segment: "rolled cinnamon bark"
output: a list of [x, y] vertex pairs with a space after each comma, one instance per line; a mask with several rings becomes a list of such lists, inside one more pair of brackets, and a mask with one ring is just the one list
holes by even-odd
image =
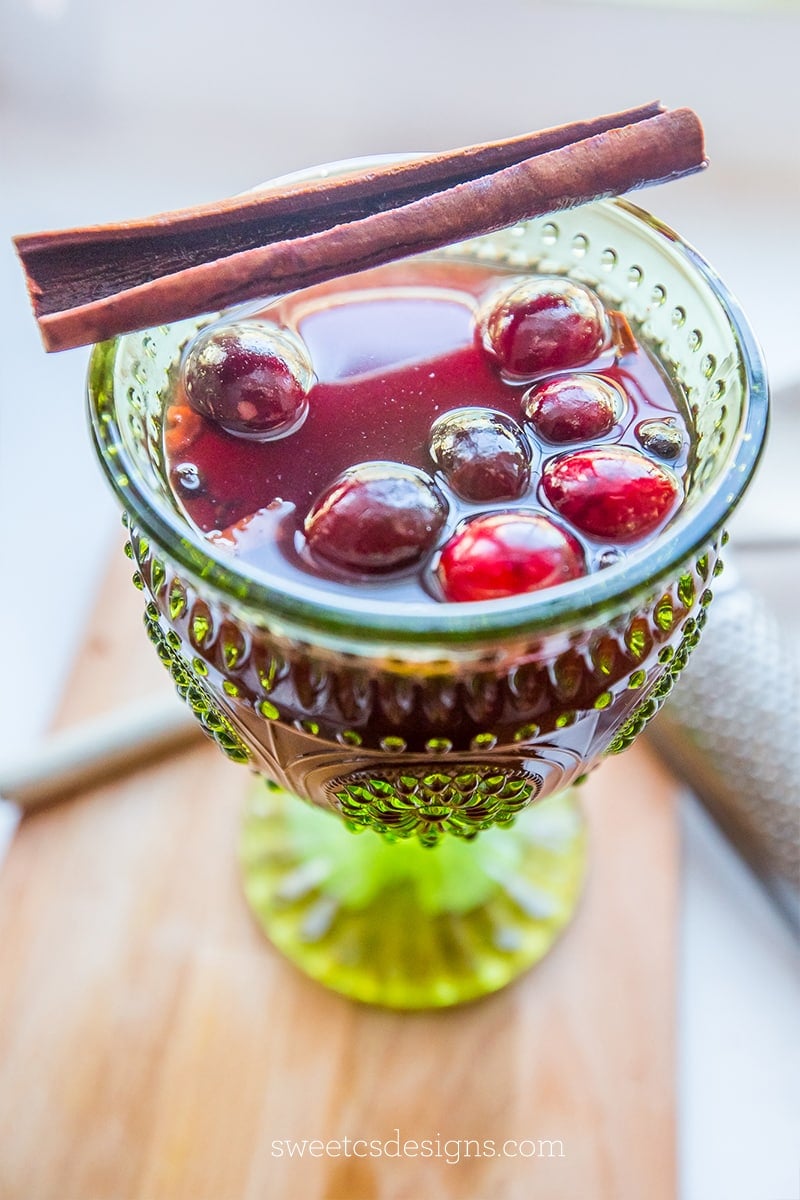
[[88, 302], [186, 268], [274, 242], [308, 234], [406, 204], [430, 194], [609, 130], [644, 120], [665, 111], [656, 101], [641, 107], [496, 142], [467, 147], [406, 162], [388, 163], [347, 177], [323, 178], [258, 191], [216, 203], [115, 224], [22, 235], [14, 240], [30, 278], [35, 281], [38, 317]]
[[[692, 110], [660, 111], [656, 104], [622, 114], [393, 166], [353, 177], [290, 188], [123, 225], [23, 236], [15, 240], [26, 273], [32, 303], [47, 350], [57, 350], [101, 340], [122, 332], [218, 310], [235, 303], [324, 281], [499, 229], [518, 221], [690, 173], [706, 165], [702, 126]], [[588, 128], [602, 129], [582, 137]]]

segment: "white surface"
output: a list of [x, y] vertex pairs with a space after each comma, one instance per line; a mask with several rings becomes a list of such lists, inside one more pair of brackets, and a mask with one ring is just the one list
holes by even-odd
[[[4, 745], [32, 745], [49, 723], [117, 527], [117, 511], [93, 460], [83, 416], [84, 350], [48, 357], [42, 353], [8, 238], [12, 232], [131, 216], [230, 194], [278, 172], [350, 154], [453, 145], [639, 103], [661, 93], [668, 102], [695, 104], [706, 121], [714, 167], [704, 175], [638, 197], [702, 249], [750, 312], [777, 384], [800, 376], [795, 291], [800, 274], [800, 163], [784, 156], [795, 143], [797, 20], [773, 15], [752, 26], [742, 17], [590, 9], [497, 0], [490, 29], [476, 0], [458, 6], [464, 42], [455, 44], [450, 9], [412, 0], [388, 36], [370, 5], [306, 3], [295, 23], [269, 5], [236, 0], [225, 6], [225, 31], [218, 6], [146, 2], [124, 6], [64, 0], [7, 0], [0, 17], [0, 282], [5, 337], [0, 362], [0, 485], [3, 659], [0, 723]], [[680, 1115], [682, 1200], [799, 1200], [797, 1146], [800, 986], [796, 949], [761, 890], [697, 808], [685, 805], [680, 998]], [[769, 560], [772, 595], [788, 600], [796, 557]], [[512, 64], [503, 53], [511, 41], [518, 50]]]
[[797, 945], [746, 867], [721, 838], [706, 813], [687, 795], [682, 808], [683, 875], [679, 1001], [679, 1161], [683, 1200], [796, 1200], [800, 1193], [798, 1118], [800, 1111], [800, 1047], [797, 1040], [800, 1011], [800, 980]]

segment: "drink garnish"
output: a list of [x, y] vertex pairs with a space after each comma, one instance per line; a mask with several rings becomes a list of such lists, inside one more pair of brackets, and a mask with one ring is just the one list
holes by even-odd
[[46, 350], [55, 351], [102, 340], [118, 334], [223, 309], [229, 305], [314, 284], [491, 232], [526, 219], [692, 173], [706, 165], [702, 124], [691, 109], [666, 110], [656, 104], [519, 137], [352, 173], [339, 179], [288, 184], [232, 200], [119, 224], [22, 235], [14, 239], [26, 276], [30, 298]]

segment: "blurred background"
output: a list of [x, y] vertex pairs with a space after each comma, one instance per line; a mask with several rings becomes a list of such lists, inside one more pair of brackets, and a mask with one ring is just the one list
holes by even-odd
[[[794, 0], [767, 2], [606, 3], [602, 0], [406, 0], [402, 7], [355, 0], [295, 0], [291, 7], [266, 0], [128, 0], [0, 0], [0, 282], [4, 335], [0, 357], [0, 502], [4, 586], [0, 598], [4, 639], [0, 725], [9, 746], [32, 745], [47, 727], [118, 528], [116, 509], [92, 460], [82, 409], [86, 351], [46, 357], [40, 346], [9, 237], [15, 232], [116, 220], [220, 198], [292, 169], [352, 155], [438, 149], [500, 137], [660, 99], [669, 106], [692, 105], [705, 121], [711, 166], [704, 174], [636, 197], [700, 248], [742, 302], [766, 351], [776, 398], [776, 436], [759, 483], [740, 518], [742, 571], [778, 613], [787, 636], [797, 637], [796, 597], [800, 511], [794, 455], [800, 433], [800, 361], [796, 291], [800, 277], [800, 154], [797, 147], [799, 6]], [[681, 1175], [687, 1200], [789, 1199], [798, 1196], [794, 1136], [798, 1077], [796, 962], [786, 928], [702, 813], [687, 800], [684, 813], [684, 912], [681, 949]], [[36, 636], [43, 627], [59, 632], [47, 647]]]

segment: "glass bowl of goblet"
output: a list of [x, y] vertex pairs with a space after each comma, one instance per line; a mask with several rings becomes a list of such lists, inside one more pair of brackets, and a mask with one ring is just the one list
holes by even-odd
[[699, 254], [650, 215], [621, 199], [529, 221], [439, 252], [440, 257], [580, 280], [625, 317], [685, 402], [693, 439], [685, 499], [677, 516], [649, 545], [601, 571], [547, 590], [487, 602], [406, 604], [328, 590], [322, 580], [292, 581], [242, 564], [190, 524], [171, 493], [163, 443], [164, 408], [181, 351], [209, 317], [126, 335], [95, 347], [89, 373], [90, 424], [101, 463], [122, 506], [149, 637], [185, 701], [224, 752], [257, 773], [240, 842], [244, 887], [254, 915], [273, 943], [313, 979], [357, 1000], [402, 1009], [441, 1007], [471, 1000], [503, 987], [542, 957], [569, 922], [579, 898], [586, 850], [576, 786], [605, 757], [629, 746], [667, 696], [705, 626], [728, 516], [747, 487], [764, 441], [768, 393], [759, 349], [737, 303]]

